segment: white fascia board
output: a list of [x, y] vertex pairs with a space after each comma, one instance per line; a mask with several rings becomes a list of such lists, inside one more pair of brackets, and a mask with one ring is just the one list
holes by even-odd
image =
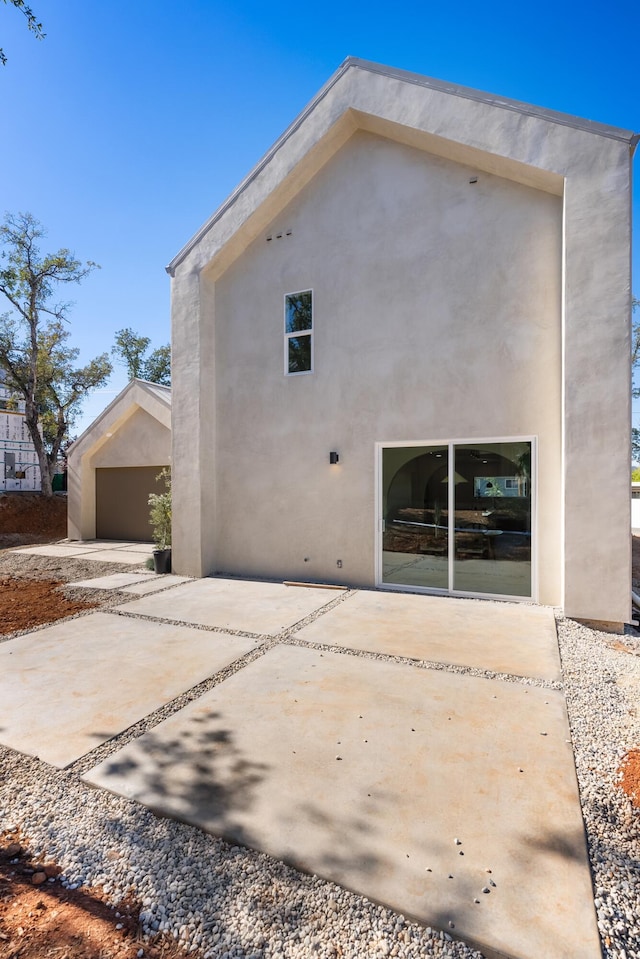
[[528, 116], [540, 118], [554, 123], [586, 131], [598, 135], [627, 142], [635, 146], [640, 136], [630, 131], [582, 118], [493, 94], [402, 70], [388, 67], [356, 58], [348, 58], [342, 66], [349, 64], [370, 72], [397, 79], [454, 96], [472, 100]]

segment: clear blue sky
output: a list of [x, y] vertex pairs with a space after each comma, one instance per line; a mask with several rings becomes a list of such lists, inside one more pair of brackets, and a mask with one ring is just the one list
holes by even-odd
[[[192, 0], [171, 3], [128, 0], [29, 0], [48, 36], [36, 42], [19, 11], [0, 2], [0, 41], [9, 63], [0, 69], [0, 213], [30, 211], [48, 228], [47, 250], [67, 245], [79, 258], [96, 260], [103, 268], [67, 293], [76, 304], [71, 314], [71, 332], [84, 360], [111, 348], [116, 330], [129, 325], [159, 345], [169, 340], [169, 279], [163, 267], [234, 188], [349, 54], [639, 132], [640, 106], [637, 60], [640, 20], [639, 0], [506, 2], [347, 2], [312, 3]], [[120, 369], [105, 390], [89, 399], [76, 431], [81, 431], [127, 382]], [[635, 291], [640, 296], [640, 256], [635, 252]], [[640, 217], [640, 191], [635, 190], [635, 221]]]

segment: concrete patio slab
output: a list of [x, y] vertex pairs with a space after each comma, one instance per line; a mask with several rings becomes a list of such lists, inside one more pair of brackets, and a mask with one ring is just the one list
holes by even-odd
[[156, 576], [152, 573], [118, 573], [99, 577], [73, 582], [74, 587], [109, 590], [122, 590], [126, 587], [130, 587], [135, 584], [146, 584], [149, 580], [153, 581]]
[[130, 603], [121, 608], [130, 612], [202, 625], [262, 634], [274, 635], [298, 622], [335, 599], [335, 592], [313, 587], [288, 587], [279, 583], [256, 581], [244, 581], [219, 578], [208, 578], [191, 581], [163, 595]]
[[254, 640], [183, 627], [159, 624], [103, 613], [96, 613], [27, 634], [0, 644], [0, 742], [61, 768], [254, 648]]
[[153, 550], [155, 548], [153, 543], [144, 543], [139, 542], [129, 545], [117, 546], [118, 549], [125, 549], [132, 552], [139, 552], [147, 554], [150, 554]]
[[[130, 541], [100, 540], [64, 540], [57, 545], [64, 545], [72, 547], [77, 545], [91, 549], [98, 550], [110, 548], [119, 549], [124, 548], [128, 548], [136, 544]], [[151, 548], [151, 543], [148, 547]]]
[[128, 551], [125, 549], [103, 549], [99, 550], [94, 550], [87, 554], [82, 558], [99, 562], [120, 563], [130, 565], [143, 565], [147, 555], [151, 557], [151, 549], [146, 555], [139, 552]]
[[400, 593], [360, 591], [316, 621], [302, 628], [295, 636], [306, 641], [423, 660], [441, 662], [548, 680], [560, 680], [561, 671], [554, 615], [551, 609], [543, 607]]
[[141, 553], [134, 553], [130, 550], [122, 549], [101, 549], [95, 551], [89, 556], [83, 557], [86, 559], [94, 559], [99, 563], [125, 563], [130, 566], [142, 566], [147, 556], [151, 556], [151, 549], [147, 554]]
[[527, 959], [588, 959], [600, 956], [586, 849], [563, 694], [521, 684], [422, 669], [281, 644], [86, 774], [87, 781], [143, 802], [154, 809], [274, 855], [502, 955]]
[[188, 577], [184, 577], [172, 574], [167, 574], [157, 575], [153, 574], [151, 579], [146, 580], [130, 586], [126, 586], [122, 591], [126, 593], [131, 593], [137, 595], [146, 595], [155, 592], [190, 581]]
[[63, 542], [38, 546], [34, 546], [18, 550], [17, 552], [29, 554], [56, 557], [82, 557], [83, 559], [132, 565], [141, 565], [147, 556], [152, 556], [153, 545], [112, 542]]
[[36, 546], [16, 550], [15, 552], [20, 553], [53, 557], [68, 557], [79, 556], [88, 557], [95, 551], [90, 547], [81, 545], [49, 544], [50, 545]]

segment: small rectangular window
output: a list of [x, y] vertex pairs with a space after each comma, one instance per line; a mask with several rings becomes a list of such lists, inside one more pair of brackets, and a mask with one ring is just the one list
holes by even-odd
[[313, 300], [312, 291], [308, 290], [285, 295], [284, 315], [285, 337], [285, 375], [313, 372]]

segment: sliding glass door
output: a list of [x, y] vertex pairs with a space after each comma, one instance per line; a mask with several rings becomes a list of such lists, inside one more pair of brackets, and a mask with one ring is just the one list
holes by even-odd
[[383, 582], [443, 590], [448, 589], [449, 580], [448, 565], [449, 541], [448, 516], [448, 446], [410, 448], [395, 447], [383, 449], [383, 500], [384, 504], [383, 561]]
[[501, 442], [448, 443], [439, 445], [383, 447], [381, 476], [382, 532], [381, 584], [449, 592], [532, 598], [532, 440]]

